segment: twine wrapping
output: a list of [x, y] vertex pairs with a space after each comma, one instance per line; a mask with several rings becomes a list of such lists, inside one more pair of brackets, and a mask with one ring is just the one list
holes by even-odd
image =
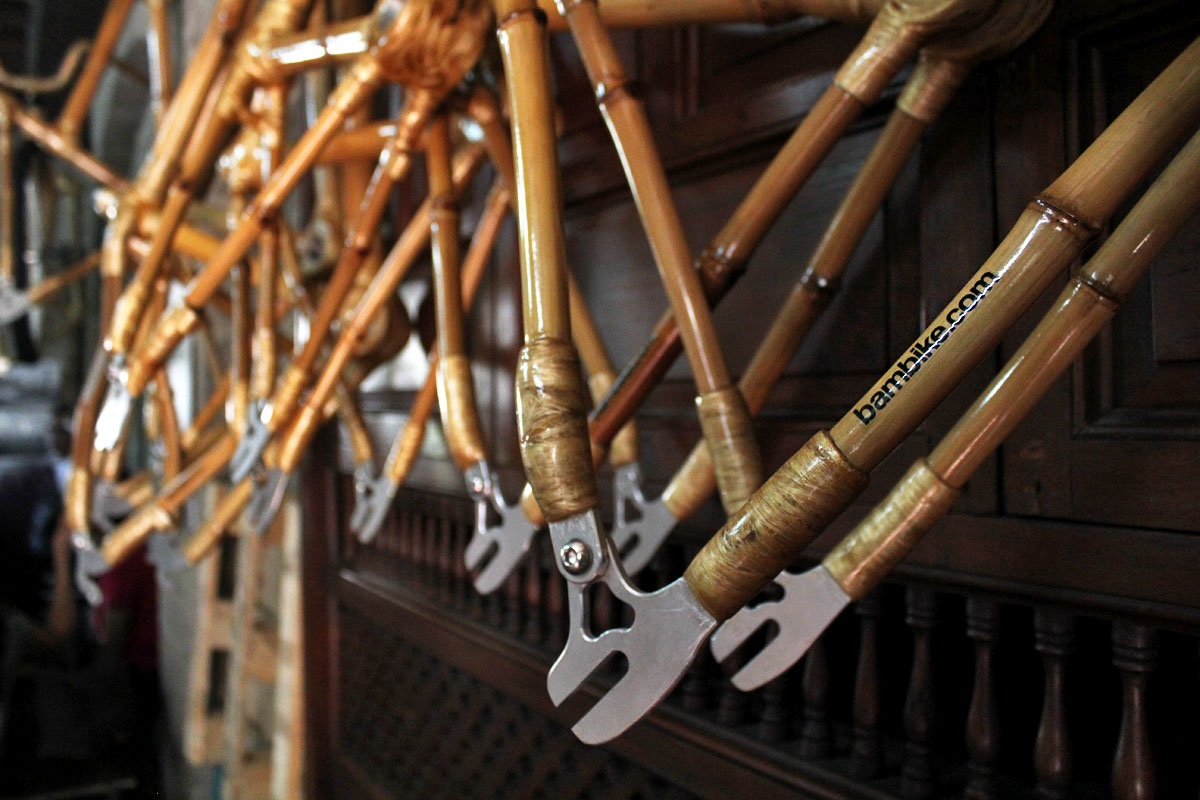
[[522, 459], [538, 505], [549, 522], [557, 522], [597, 507], [598, 499], [586, 421], [588, 405], [585, 386], [575, 349], [568, 341], [551, 338], [539, 338], [527, 343], [521, 350], [516, 377], [517, 403]]
[[663, 503], [676, 520], [682, 520], [694, 515], [708, 499], [716, 488], [715, 474], [709, 449], [705, 442], [701, 441], [693, 448], [684, 464], [675, 474], [662, 493]]
[[143, 507], [115, 529], [102, 543], [100, 551], [106, 562], [111, 566], [118, 564], [155, 532], [167, 530], [173, 526], [172, 516], [157, 503]]
[[750, 415], [741, 392], [734, 386], [703, 395], [696, 400], [701, 428], [710, 451], [721, 500], [727, 514], [733, 514], [746, 502], [762, 482], [761, 454], [755, 438]]
[[852, 599], [859, 599], [878, 583], [886, 573], [908, 553], [926, 531], [950, 509], [959, 494], [959, 489], [944, 482], [930, 467], [925, 459], [920, 459], [908, 471], [903, 478], [879, 504], [824, 558], [823, 565]]
[[183, 338], [195, 329], [201, 320], [198, 312], [189, 306], [183, 305], [171, 311], [158, 327], [151, 339], [131, 359], [128, 370], [128, 389], [133, 396], [139, 396], [155, 372], [161, 367]]
[[816, 434], [780, 468], [704, 547], [688, 567], [684, 577], [699, 601], [719, 621], [727, 619], [748, 602], [798, 555], [800, 551], [858, 496], [868, 483], [867, 475], [848, 461], [825, 430]]
[[437, 368], [437, 389], [441, 420], [452, 458], [459, 469], [464, 470], [487, 458], [477, 410], [473, 379], [469, 359], [463, 354], [440, 356]]

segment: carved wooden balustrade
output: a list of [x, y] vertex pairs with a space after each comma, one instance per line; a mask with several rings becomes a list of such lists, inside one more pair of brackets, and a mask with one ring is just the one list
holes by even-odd
[[[845, 611], [798, 666], [755, 693], [734, 690], [710, 656], [701, 657], [655, 716], [607, 748], [585, 748], [568, 731], [574, 706], [553, 710], [544, 696], [544, 674], [566, 637], [563, 583], [551, 563], [547, 536], [501, 591], [485, 598], [473, 590], [461, 560], [473, 523], [472, 507], [458, 496], [405, 489], [389, 526], [367, 547], [347, 535], [329, 546], [332, 607], [340, 620], [333, 653], [339, 675], [326, 751], [336, 780], [376, 787], [395, 796], [720, 796], [724, 785], [753, 786], [758, 796], [953, 797], [1105, 797], [1194, 796], [1200, 785], [1194, 766], [1200, 731], [1188, 713], [1200, 700], [1200, 627], [1174, 619], [1128, 618], [1083, 605], [1031, 601], [960, 582], [898, 579]], [[655, 588], [678, 573], [700, 542], [677, 536], [650, 566], [644, 588]], [[605, 593], [593, 605], [598, 627], [618, 621], [623, 610]], [[596, 681], [611, 681], [620, 675], [620, 664], [603, 669]], [[349, 502], [347, 481], [326, 483]], [[310, 511], [331, 510], [313, 495]]]

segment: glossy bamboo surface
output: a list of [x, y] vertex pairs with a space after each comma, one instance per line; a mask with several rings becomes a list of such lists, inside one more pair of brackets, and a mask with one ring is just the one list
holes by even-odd
[[133, 4], [133, 0], [109, 0], [99, 27], [92, 42], [87, 59], [63, 105], [54, 127], [67, 141], [74, 143], [78, 141], [80, 129], [101, 78], [119, 38], [126, 19]]
[[[801, 449], [703, 549], [684, 575], [709, 610], [722, 613], [745, 604], [799, 553], [865, 485], [865, 474], [883, 458], [996, 342], [1016, 318], [1061, 270], [1071, 263], [1098, 228], [1080, 220], [1107, 220], [1120, 200], [1174, 144], [1194, 128], [1200, 116], [1200, 40], [1185, 50], [1113, 123], [1050, 188], [1058, 187], [1053, 206], [1043, 198], [1031, 205], [993, 255], [899, 362], [833, 429], [822, 450], [837, 454], [838, 470], [829, 469], [830, 460]], [[813, 500], [812, 508], [802, 512], [807, 496]], [[1148, 149], [1129, 146], [1134, 138]]]
[[[787, 0], [771, 3], [746, 2], [742, 0], [602, 0], [599, 4], [602, 20], [609, 28], [637, 28], [694, 24], [712, 24], [742, 22], [772, 23], [806, 15], [862, 24], [870, 22], [883, 4], [883, 0]], [[539, 0], [539, 7], [546, 13], [550, 30], [566, 30], [567, 21], [552, 0]]]
[[[283, 471], [290, 472], [295, 469], [304, 450], [315, 431], [321, 417], [320, 408], [330, 396], [343, 370], [352, 357], [356, 342], [363, 337], [376, 316], [384, 306], [390, 302], [397, 286], [428, 241], [430, 229], [427, 210], [417, 214], [413, 220], [422, 219], [423, 225], [410, 224], [396, 243], [368, 288], [349, 315], [349, 322], [339, 338], [312, 391], [284, 435], [280, 450], [280, 464]], [[483, 157], [482, 147], [472, 146], [462, 156], [465, 163], [479, 165]]]
[[[408, 418], [388, 454], [383, 471], [390, 483], [397, 486], [403, 483], [419, 454], [426, 426], [437, 398], [437, 381], [438, 353], [436, 342], [431, 352], [429, 372], [424, 383], [417, 393], [410, 408]], [[463, 262], [461, 303], [464, 311], [470, 309], [511, 202], [510, 192], [501, 185], [494, 185], [489, 195], [469, 248]]]
[[565, 246], [561, 221], [561, 201], [547, 43], [543, 20], [532, 0], [496, 0], [495, 8], [501, 52], [504, 59], [513, 131], [525, 342], [517, 368], [518, 417], [523, 462], [537, 501], [551, 522], [561, 521], [596, 507], [598, 500], [586, 425], [587, 397], [578, 359], [571, 342]]
[[927, 458], [917, 463], [904, 481], [824, 559], [826, 568], [851, 597], [860, 597], [880, 580], [946, 512], [957, 491], [1031, 411], [1058, 377], [1074, 362], [1115, 313], [1122, 300], [1176, 232], [1196, 213], [1200, 200], [1193, 188], [1200, 182], [1200, 134], [1190, 140], [1092, 258], [1062, 291], [1054, 305], [999, 373]]

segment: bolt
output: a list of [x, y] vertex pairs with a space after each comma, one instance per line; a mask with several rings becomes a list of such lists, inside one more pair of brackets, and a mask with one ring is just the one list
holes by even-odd
[[582, 541], [575, 539], [565, 545], [560, 552], [560, 560], [564, 568], [569, 574], [578, 575], [586, 571], [592, 563], [592, 554], [590, 548]]

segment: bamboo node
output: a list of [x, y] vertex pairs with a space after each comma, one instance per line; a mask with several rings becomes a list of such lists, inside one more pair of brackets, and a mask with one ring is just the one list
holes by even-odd
[[779, 469], [703, 548], [684, 573], [687, 582], [706, 609], [719, 621], [730, 617], [749, 601], [784, 568], [861, 493], [868, 481], [867, 475], [852, 464], [840, 450], [827, 431], [819, 431]]
[[828, 302], [841, 289], [841, 276], [828, 276], [817, 273], [809, 266], [801, 276], [798, 282], [805, 290], [821, 298], [822, 302]]
[[1085, 266], [1074, 277], [1074, 281], [1080, 286], [1090, 290], [1097, 295], [1100, 301], [1110, 306], [1114, 312], [1127, 299], [1113, 289], [1111, 281], [1100, 277]]
[[509, 12], [497, 22], [497, 28], [501, 30], [506, 28], [511, 24], [526, 16], [532, 16], [540, 27], [544, 30], [548, 25], [548, 16], [540, 7], [534, 6], [527, 8], [517, 9]]
[[644, 94], [640, 83], [632, 79], [622, 78], [624, 79], [597, 82], [595, 86], [595, 97], [597, 104], [603, 107], [623, 99], [638, 100]]
[[544, 337], [528, 342], [522, 349], [518, 363], [516, 384], [518, 416], [522, 457], [537, 502], [548, 521], [557, 522], [596, 507], [598, 501], [586, 420], [588, 401], [578, 358], [573, 345], [560, 339]]
[[736, 258], [726, 251], [709, 246], [702, 251], [695, 266], [700, 275], [702, 284], [710, 301], [722, 292], [726, 286], [741, 276], [746, 270], [745, 259]]
[[1067, 232], [1073, 236], [1082, 244], [1087, 242], [1099, 232], [1102, 226], [1099, 221], [1085, 220], [1077, 215], [1067, 208], [1066, 204], [1043, 192], [1037, 196], [1030, 204], [1029, 208], [1035, 211], [1047, 222]]

